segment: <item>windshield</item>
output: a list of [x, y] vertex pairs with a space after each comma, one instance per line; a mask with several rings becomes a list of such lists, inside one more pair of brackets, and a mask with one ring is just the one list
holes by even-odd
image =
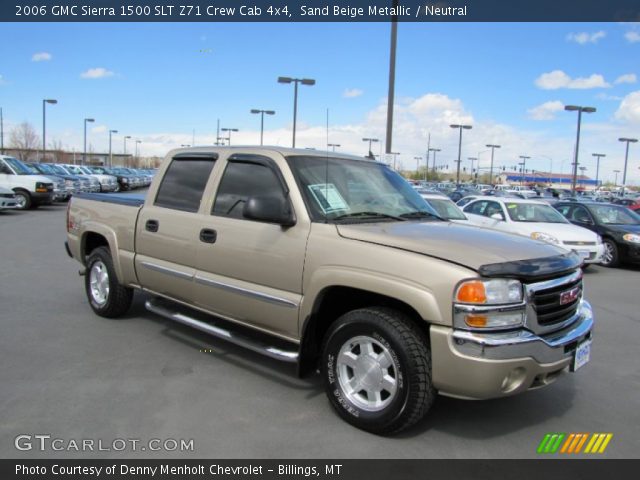
[[78, 175], [84, 175], [84, 171], [83, 173], [78, 167], [69, 165], [65, 165], [64, 168], [65, 168], [70, 172], [73, 174]]
[[64, 175], [69, 175], [69, 172], [68, 172], [62, 167], [58, 165], [51, 165], [51, 169], [57, 174]]
[[102, 167], [92, 167], [89, 169], [93, 172], [101, 174], [107, 174], [109, 173], [106, 168]]
[[287, 159], [301, 190], [310, 215], [314, 221], [338, 221], [347, 220], [368, 221], [417, 219], [438, 215], [405, 179], [385, 165], [380, 163], [339, 158], [325, 158], [313, 156], [291, 156]]
[[640, 224], [640, 216], [625, 207], [621, 207], [608, 205], [594, 205], [589, 207], [599, 224], [625, 225], [636, 225]]
[[41, 172], [46, 174], [55, 175], [56, 173], [52, 167], [50, 165], [46, 164], [38, 164], [33, 166]]
[[548, 205], [529, 203], [525, 203], [505, 202], [506, 209], [512, 221], [517, 222], [553, 223], [568, 223], [565, 217], [552, 207]]
[[451, 200], [442, 198], [444, 199], [426, 199], [427, 203], [434, 208], [439, 215], [441, 217], [448, 220], [467, 220], [466, 216], [463, 213]]
[[31, 175], [32, 173], [30, 169], [23, 163], [19, 160], [15, 158], [11, 157], [5, 157], [4, 159], [7, 164], [19, 175]]

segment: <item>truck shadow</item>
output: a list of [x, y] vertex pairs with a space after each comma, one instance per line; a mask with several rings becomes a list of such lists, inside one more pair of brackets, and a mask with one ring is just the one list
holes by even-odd
[[279, 361], [259, 354], [250, 350], [211, 336], [187, 326], [164, 318], [146, 310], [144, 304], [150, 297], [145, 294], [137, 294], [134, 298], [134, 302], [128, 314], [122, 319], [131, 318], [143, 318], [165, 327], [161, 332], [161, 334], [190, 348], [210, 357], [214, 361], [223, 361], [231, 365], [261, 376], [279, 384], [284, 387], [300, 391], [309, 391], [305, 398], [313, 398], [324, 393], [322, 381], [319, 375], [310, 375], [303, 378], [298, 378], [295, 364]]

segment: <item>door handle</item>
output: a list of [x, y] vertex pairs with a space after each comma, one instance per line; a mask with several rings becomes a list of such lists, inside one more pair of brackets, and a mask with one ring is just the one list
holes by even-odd
[[150, 232], [157, 232], [159, 228], [159, 222], [156, 220], [148, 220], [145, 224], [145, 229]]
[[216, 242], [217, 238], [217, 233], [215, 230], [209, 229], [202, 229], [200, 232], [199, 237], [200, 241], [201, 241], [205, 243], [210, 243], [212, 244]]

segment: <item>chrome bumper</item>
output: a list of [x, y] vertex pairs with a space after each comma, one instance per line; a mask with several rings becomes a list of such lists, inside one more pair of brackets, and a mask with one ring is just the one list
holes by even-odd
[[463, 355], [487, 359], [501, 360], [530, 357], [541, 363], [551, 363], [570, 357], [578, 343], [590, 337], [594, 321], [591, 307], [589, 303], [583, 300], [576, 315], [577, 319], [570, 325], [563, 329], [543, 336], [539, 336], [527, 330], [520, 330], [503, 333], [481, 333], [458, 330], [454, 330], [452, 335], [456, 350]]

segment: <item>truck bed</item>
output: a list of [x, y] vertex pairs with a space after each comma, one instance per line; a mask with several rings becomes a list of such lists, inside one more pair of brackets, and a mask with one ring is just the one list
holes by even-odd
[[103, 193], [81, 193], [74, 195], [77, 198], [85, 199], [107, 203], [138, 207], [143, 206], [145, 199], [145, 195], [141, 194], [123, 194], [111, 193], [107, 194]]

